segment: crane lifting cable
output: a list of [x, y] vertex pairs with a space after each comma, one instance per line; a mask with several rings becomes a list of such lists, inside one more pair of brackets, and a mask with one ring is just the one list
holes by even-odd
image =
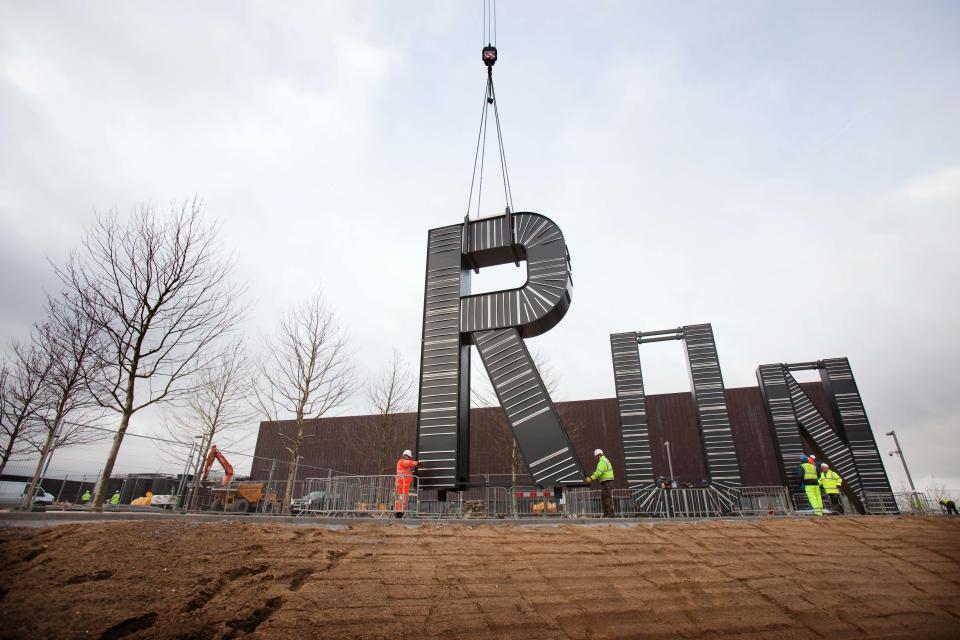
[[510, 183], [499, 112], [494, 85], [492, 72], [498, 58], [498, 52], [496, 46], [496, 0], [484, 0], [483, 41], [486, 43], [482, 50], [482, 59], [487, 69], [487, 77], [485, 86], [483, 103], [467, 207], [466, 218], [469, 219], [473, 206], [474, 187], [476, 186], [476, 216], [480, 217], [480, 210], [485, 162], [486, 142], [490, 112], [492, 107], [499, 151], [499, 156], [506, 211], [510, 213], [513, 209], [512, 191]]

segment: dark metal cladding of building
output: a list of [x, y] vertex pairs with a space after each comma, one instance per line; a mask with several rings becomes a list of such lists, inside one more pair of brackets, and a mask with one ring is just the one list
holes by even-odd
[[[396, 414], [386, 425], [383, 416], [356, 416], [324, 418], [307, 422], [296, 480], [326, 476], [330, 470], [357, 475], [392, 474], [392, 466], [404, 448], [411, 448], [416, 436], [416, 413]], [[698, 485], [707, 475], [696, 405], [690, 392], [645, 396], [653, 473], [657, 476], [668, 476], [668, 463], [662, 441], [670, 440], [674, 474], [680, 482]], [[759, 387], [725, 389], [726, 403], [743, 486], [783, 486], [794, 471], [792, 463], [785, 469], [780, 465], [772, 428]], [[513, 434], [500, 408], [473, 409], [471, 413], [469, 485], [531, 485], [531, 479], [521, 456], [515, 455]], [[590, 461], [593, 449], [602, 448], [615, 467], [617, 488], [627, 488], [616, 398], [555, 403], [556, 409], [579, 458]], [[261, 422], [251, 474], [256, 480], [286, 480], [290, 455], [286, 447], [295, 430], [294, 421]], [[827, 396], [821, 383], [802, 383], [803, 390], [835, 429]]]

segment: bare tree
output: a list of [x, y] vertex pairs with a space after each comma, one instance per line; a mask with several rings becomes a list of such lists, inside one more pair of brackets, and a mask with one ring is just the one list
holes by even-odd
[[315, 419], [342, 405], [356, 390], [355, 369], [348, 352], [346, 339], [333, 311], [327, 305], [319, 294], [287, 312], [281, 320], [278, 333], [275, 338], [267, 340], [254, 389], [255, 408], [268, 420], [275, 421], [290, 417], [296, 422], [294, 437], [284, 437], [290, 460], [282, 513], [289, 512], [304, 433], [304, 425], [307, 420]]
[[[187, 397], [185, 410], [178, 413], [165, 427], [171, 442], [165, 448], [174, 451], [181, 462], [197, 444], [201, 452], [207, 452], [213, 443], [223, 450], [235, 446], [250, 434], [241, 431], [248, 426], [254, 414], [248, 401], [251, 389], [250, 372], [251, 367], [243, 339], [237, 339], [226, 346], [209, 368], [200, 372], [193, 392]], [[195, 478], [198, 476], [204, 457], [196, 456], [192, 470]], [[189, 508], [195, 508], [199, 493], [195, 491]]]
[[36, 348], [32, 342], [12, 344], [13, 357], [8, 370], [8, 364], [3, 364], [2, 398], [0, 402], [0, 475], [11, 459], [32, 449], [31, 439], [41, 426], [38, 416], [42, 390], [50, 370], [50, 364]]
[[[10, 386], [11, 382], [9, 366], [5, 358], [0, 363], [0, 438], [2, 438], [0, 445], [5, 451], [8, 446], [8, 439], [11, 437], [8, 428], [7, 416], [10, 409]], [[2, 467], [0, 467], [0, 472], [2, 472]], [[5, 466], [6, 462], [1, 463]]]
[[66, 446], [89, 443], [107, 438], [103, 431], [93, 428], [102, 413], [83, 382], [90, 375], [95, 364], [93, 353], [98, 335], [98, 328], [80, 306], [58, 298], [49, 298], [48, 303], [48, 315], [45, 322], [34, 329], [33, 346], [40, 359], [39, 365], [47, 370], [38, 398], [37, 416], [40, 428], [32, 439], [39, 456], [28, 494], [32, 496], [46, 464], [55, 450]]
[[151, 204], [141, 205], [124, 225], [115, 213], [97, 218], [95, 225], [85, 233], [80, 253], [72, 257], [67, 266], [56, 271], [78, 306], [102, 332], [94, 350], [96, 365], [84, 382], [101, 406], [119, 414], [119, 425], [95, 492], [94, 506], [101, 509], [108, 481], [133, 414], [153, 404], [172, 402], [191, 392], [199, 373], [210, 365], [212, 346], [235, 327], [242, 314], [236, 305], [241, 291], [227, 281], [232, 265], [218, 256], [218, 227], [203, 225], [201, 204], [196, 201], [171, 206], [163, 215]]
[[938, 502], [942, 499], [946, 498], [948, 493], [946, 484], [938, 480], [935, 474], [931, 474], [926, 486], [926, 491], [928, 495], [932, 495]]
[[411, 435], [403, 432], [398, 414], [413, 410], [416, 402], [415, 381], [410, 365], [398, 350], [394, 348], [389, 368], [378, 378], [368, 383], [366, 390], [369, 406], [376, 416], [375, 430], [370, 437], [362, 442], [348, 436], [348, 442], [353, 449], [362, 455], [374, 455], [373, 463], [378, 474], [386, 475], [394, 473], [393, 465], [401, 451], [412, 446], [405, 439]]

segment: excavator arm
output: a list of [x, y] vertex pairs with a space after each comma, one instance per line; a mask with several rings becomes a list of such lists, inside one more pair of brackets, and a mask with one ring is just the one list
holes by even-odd
[[214, 461], [219, 461], [225, 472], [222, 486], [228, 486], [234, 474], [233, 468], [224, 455], [217, 449], [216, 445], [211, 445], [204, 467], [202, 478], [201, 482], [205, 482], [213, 465]]

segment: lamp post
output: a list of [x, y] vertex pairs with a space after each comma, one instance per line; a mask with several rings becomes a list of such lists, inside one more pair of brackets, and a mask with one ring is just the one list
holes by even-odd
[[671, 484], [675, 481], [672, 465], [672, 459], [670, 449], [670, 441], [664, 441], [663, 445], [666, 450], [668, 461], [668, 467], [670, 476]]
[[889, 455], [897, 455], [899, 456], [911, 488], [911, 493], [917, 493], [910, 473], [897, 437], [895, 431], [892, 430], [886, 433], [887, 436], [892, 436], [895, 444], [895, 450], [889, 453]]

